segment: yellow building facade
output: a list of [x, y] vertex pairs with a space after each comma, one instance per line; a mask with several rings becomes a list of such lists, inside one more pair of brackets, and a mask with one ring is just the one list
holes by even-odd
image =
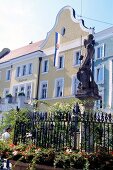
[[32, 100], [31, 99], [36, 97], [37, 82], [38, 76], [39, 58], [42, 54], [42, 53], [39, 49], [39, 47], [42, 42], [42, 41], [38, 42], [37, 42], [15, 50], [11, 52], [2, 58], [0, 60], [0, 95], [3, 99], [4, 98], [9, 94], [11, 94], [12, 95], [14, 100], [13, 103], [17, 102], [18, 93], [22, 92], [25, 93], [26, 99], [28, 101]]
[[[39, 42], [33, 43], [19, 49], [12, 51], [4, 57], [0, 59], [0, 96], [4, 99], [7, 94], [11, 93], [14, 98], [16, 98], [19, 92], [24, 92], [26, 97], [26, 101], [30, 101], [34, 98], [37, 98], [38, 100], [42, 100], [50, 102], [51, 104], [60, 101], [68, 100], [74, 98], [75, 98], [75, 94], [77, 89], [77, 81], [76, 74], [80, 65], [80, 61], [79, 59], [80, 55], [84, 55], [85, 51], [83, 44], [84, 39], [87, 38], [88, 34], [93, 33], [93, 29], [89, 29], [84, 26], [83, 20], [77, 20], [75, 16], [75, 11], [70, 6], [66, 6], [60, 10], [56, 18], [55, 24], [53, 28], [48, 32], [45, 40]], [[60, 36], [59, 51], [58, 60], [58, 64], [56, 68], [54, 65], [55, 43], [55, 39], [56, 31]]]
[[[77, 20], [75, 17], [75, 12], [71, 7], [65, 6], [67, 7], [62, 8], [60, 12], [58, 14], [56, 18], [56, 21], [54, 26], [48, 34], [45, 40], [42, 44], [41, 47], [42, 52], [43, 50], [43, 55], [41, 67], [42, 73], [41, 71], [40, 80], [39, 99], [49, 101], [50, 103], [54, 103], [58, 101], [66, 101], [70, 99], [75, 98], [75, 94], [77, 89], [78, 82], [77, 81], [76, 74], [80, 65], [80, 61], [79, 59], [80, 55], [85, 55], [85, 50], [83, 44], [84, 39], [87, 38], [88, 34], [93, 33], [93, 29], [89, 29], [84, 26], [83, 20]], [[58, 65], [56, 68], [54, 65], [55, 42], [55, 34], [57, 31], [60, 35], [60, 43], [58, 61]], [[47, 63], [48, 61], [48, 69], [44, 74], [43, 70], [43, 66], [46, 60]], [[45, 93], [47, 94], [42, 94]]]

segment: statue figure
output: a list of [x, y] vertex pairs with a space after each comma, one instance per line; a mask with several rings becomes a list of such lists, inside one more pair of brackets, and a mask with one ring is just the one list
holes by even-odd
[[80, 59], [80, 60], [84, 60], [82, 62], [82, 64], [79, 69], [77, 73], [77, 78], [80, 82], [78, 86], [78, 89], [76, 97], [81, 97], [79, 98], [86, 96], [84, 97], [93, 96], [99, 97], [98, 92], [98, 87], [94, 80], [94, 78], [92, 70], [92, 63], [95, 51], [94, 47], [95, 43], [94, 36], [91, 34], [89, 34], [87, 39], [84, 40], [84, 46], [86, 50], [86, 52], [85, 56], [81, 56]]

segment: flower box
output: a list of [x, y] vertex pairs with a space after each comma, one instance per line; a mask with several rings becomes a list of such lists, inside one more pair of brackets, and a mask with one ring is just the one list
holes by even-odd
[[[18, 162], [16, 161], [10, 160], [11, 164], [12, 164], [13, 170], [28, 170], [29, 164], [29, 163]], [[36, 164], [36, 169], [41, 170], [64, 170], [61, 168], [56, 168], [49, 166]]]

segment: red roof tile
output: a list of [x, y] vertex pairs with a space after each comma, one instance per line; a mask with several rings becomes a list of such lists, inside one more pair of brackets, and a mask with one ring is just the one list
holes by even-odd
[[34, 43], [32, 43], [28, 45], [17, 49], [12, 51], [10, 51], [10, 53], [6, 55], [2, 58], [0, 59], [0, 63], [6, 62], [12, 59], [17, 58], [24, 55], [32, 53], [36, 51], [40, 50], [40, 45], [42, 44], [43, 40], [39, 41]]

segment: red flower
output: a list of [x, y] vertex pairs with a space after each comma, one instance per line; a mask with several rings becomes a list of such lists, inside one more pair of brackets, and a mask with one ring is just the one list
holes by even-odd
[[113, 155], [113, 151], [109, 153], [111, 154], [112, 155]]
[[12, 148], [16, 146], [12, 143], [13, 144], [9, 144], [9, 148], [10, 147]]

